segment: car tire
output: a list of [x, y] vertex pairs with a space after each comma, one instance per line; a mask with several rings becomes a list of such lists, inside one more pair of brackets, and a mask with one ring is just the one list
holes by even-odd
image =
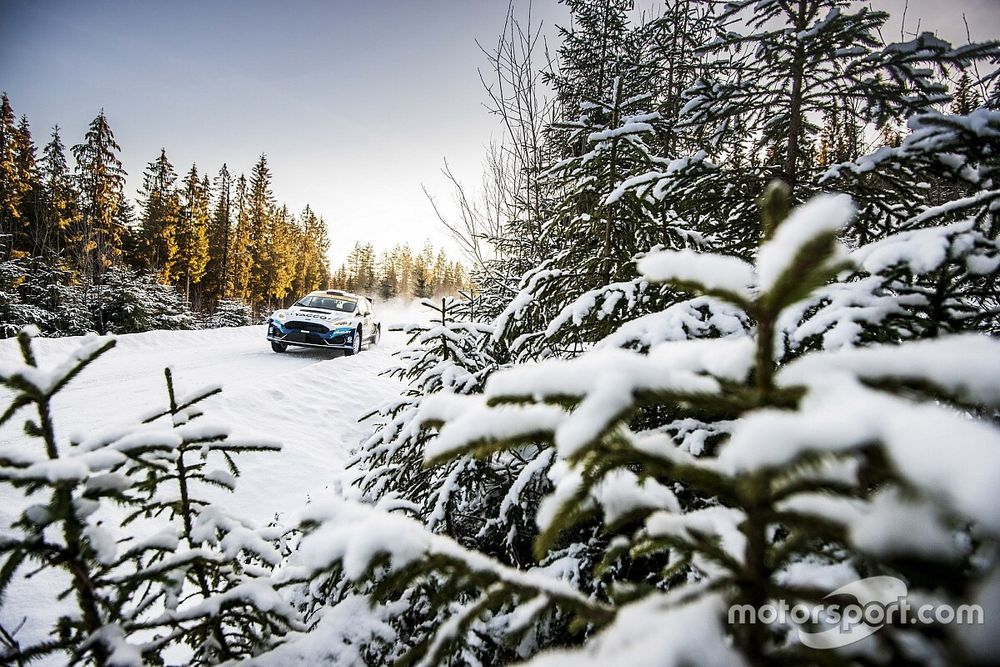
[[361, 327], [359, 326], [354, 335], [352, 349], [346, 351], [346, 356], [353, 356], [359, 353], [362, 349], [363, 331]]
[[376, 324], [374, 335], [371, 342], [371, 347], [375, 347], [379, 345], [381, 336], [381, 326]]
[[286, 352], [287, 348], [287, 344], [275, 342], [271, 341], [271, 346], [272, 350], [277, 353], [282, 353]]

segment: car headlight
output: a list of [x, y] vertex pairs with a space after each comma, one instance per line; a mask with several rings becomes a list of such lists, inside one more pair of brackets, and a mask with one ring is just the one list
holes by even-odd
[[288, 318], [287, 312], [280, 310], [276, 311], [272, 314], [270, 319], [274, 320], [279, 322], [284, 321]]

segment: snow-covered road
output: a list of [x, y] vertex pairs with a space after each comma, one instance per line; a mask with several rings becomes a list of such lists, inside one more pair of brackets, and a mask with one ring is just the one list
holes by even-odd
[[[223, 392], [202, 402], [206, 420], [228, 424], [233, 436], [266, 438], [283, 442], [281, 453], [242, 454], [237, 461], [242, 472], [234, 494], [212, 489], [207, 493], [228, 511], [263, 525], [276, 517], [287, 523], [309, 499], [334, 489], [349, 453], [371, 427], [357, 418], [398, 395], [404, 385], [378, 374], [391, 364], [391, 354], [406, 342], [401, 333], [386, 333], [378, 346], [351, 358], [329, 351], [294, 348], [283, 354], [272, 353], [261, 326], [226, 329], [190, 331], [162, 331], [119, 336], [115, 347], [93, 363], [56, 396], [55, 408], [57, 436], [63, 441], [74, 435], [136, 424], [153, 410], [167, 406], [163, 368], [170, 365], [181, 397], [207, 385], [221, 384]], [[52, 599], [59, 583], [48, 571], [28, 580], [19, 579], [9, 588], [0, 612], [0, 624], [9, 631], [26, 621], [17, 636], [23, 643], [43, 639], [60, 607]], [[80, 344], [79, 338], [37, 339], [34, 346], [42, 366], [58, 363]], [[0, 429], [0, 451], [41, 446], [23, 433], [23, 419], [33, 415], [28, 410]], [[0, 484], [0, 535], [27, 502], [20, 492]], [[0, 340], [0, 361], [21, 357], [15, 340]], [[412, 310], [383, 315], [383, 323], [411, 319]], [[11, 393], [0, 388], [0, 405], [6, 408]], [[39, 587], [47, 592], [38, 596]]]
[[[180, 396], [210, 384], [222, 384], [223, 392], [203, 402], [206, 418], [228, 424], [236, 436], [261, 436], [283, 442], [282, 453], [245, 455], [239, 459], [242, 473], [235, 496], [226, 501], [238, 512], [264, 522], [276, 512], [294, 512], [310, 495], [330, 484], [342, 470], [344, 459], [370, 426], [358, 423], [358, 417], [397, 395], [403, 385], [378, 374], [390, 364], [390, 354], [403, 343], [401, 334], [386, 334], [379, 346], [351, 358], [331, 351], [291, 348], [284, 354], [274, 354], [265, 340], [263, 326], [192, 331], [164, 331], [118, 336], [117, 346], [91, 365], [55, 398], [57, 430], [62, 436], [133, 424], [153, 409], [167, 405], [163, 369], [171, 366]], [[80, 343], [78, 338], [36, 340], [41, 364], [56, 363]], [[20, 444], [26, 439], [19, 420], [0, 429], [0, 447]], [[0, 341], [0, 361], [18, 355], [15, 340]], [[7, 525], [11, 504], [0, 487], [0, 521]], [[6, 404], [7, 392], [1, 392], [0, 403]]]

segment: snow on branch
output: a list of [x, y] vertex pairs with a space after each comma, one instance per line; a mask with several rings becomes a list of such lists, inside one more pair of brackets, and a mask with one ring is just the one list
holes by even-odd
[[566, 582], [538, 573], [507, 567], [478, 552], [467, 549], [453, 539], [430, 533], [419, 522], [400, 515], [387, 513], [371, 506], [339, 500], [308, 508], [301, 514], [301, 522], [307, 531], [297, 552], [275, 577], [278, 582], [304, 581], [338, 566], [349, 579], [356, 582], [379, 575], [379, 568], [384, 566], [386, 575], [401, 574], [410, 567], [421, 571], [442, 568], [450, 568], [474, 577], [476, 581], [501, 584], [514, 594], [525, 595], [529, 598], [544, 595], [576, 612], [600, 621], [606, 621], [611, 617], [609, 608], [584, 596]]

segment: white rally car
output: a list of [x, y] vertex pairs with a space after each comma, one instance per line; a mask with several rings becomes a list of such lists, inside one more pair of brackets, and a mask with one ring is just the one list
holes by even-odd
[[285, 352], [289, 345], [337, 349], [343, 350], [349, 355], [358, 354], [364, 346], [378, 344], [382, 327], [374, 316], [371, 299], [339, 290], [319, 290], [304, 296], [288, 308], [275, 311], [268, 320], [267, 337], [274, 352]]

